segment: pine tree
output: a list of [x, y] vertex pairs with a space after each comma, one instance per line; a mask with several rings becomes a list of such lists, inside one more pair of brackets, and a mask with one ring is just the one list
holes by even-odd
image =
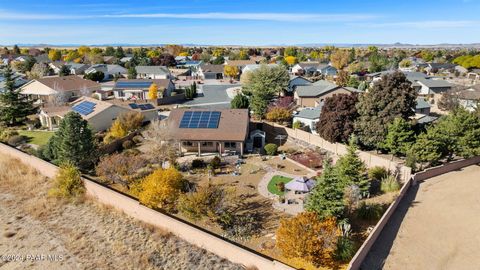
[[402, 118], [396, 118], [388, 127], [388, 132], [385, 140], [383, 143], [383, 148], [389, 151], [391, 154], [396, 155], [401, 154], [406, 156], [407, 151], [412, 145], [414, 141], [414, 132], [410, 123]]
[[242, 94], [238, 94], [232, 99], [231, 104], [231, 108], [234, 109], [245, 109], [249, 107], [249, 101], [247, 97]]
[[356, 131], [362, 144], [370, 148], [381, 147], [381, 143], [385, 140], [388, 125], [396, 118], [401, 118], [405, 120], [414, 115], [414, 110], [416, 103], [416, 92], [411, 86], [411, 82], [407, 80], [404, 74], [400, 72], [396, 72], [390, 75], [383, 76], [381, 80], [374, 85], [369, 91], [360, 96], [357, 106], [359, 117], [355, 124]]
[[305, 206], [306, 210], [316, 212], [320, 219], [326, 218], [331, 216], [336, 217], [341, 217], [344, 212], [344, 201], [343, 201], [345, 185], [338, 175], [336, 169], [331, 165], [331, 160], [327, 160], [324, 165], [323, 172], [307, 199]]
[[356, 152], [357, 148], [354, 142], [354, 139], [352, 138], [347, 149], [348, 153], [340, 157], [335, 165], [335, 168], [337, 175], [344, 185], [344, 187], [352, 185], [355, 185], [359, 187], [363, 195], [368, 192], [370, 185], [367, 175], [367, 169], [365, 164], [359, 157]]
[[33, 103], [20, 93], [20, 89], [15, 89], [15, 83], [12, 77], [12, 69], [8, 65], [4, 73], [5, 80], [5, 84], [4, 91], [0, 93], [0, 122], [3, 122], [8, 125], [17, 125], [23, 123], [28, 115], [33, 114], [35, 111], [33, 107]]
[[44, 152], [44, 155], [55, 163], [60, 164], [64, 162], [70, 162], [76, 166], [84, 169], [88, 168], [93, 164], [95, 155], [95, 147], [93, 133], [89, 126], [87, 121], [82, 118], [77, 112], [69, 112], [64, 117], [64, 118], [60, 123], [59, 128], [50, 139]]

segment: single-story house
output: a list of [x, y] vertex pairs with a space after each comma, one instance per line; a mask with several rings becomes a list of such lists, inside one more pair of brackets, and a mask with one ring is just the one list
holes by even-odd
[[171, 79], [172, 77], [168, 68], [164, 66], [137, 66], [135, 67], [137, 74], [137, 78], [140, 79]]
[[[27, 83], [29, 81], [25, 79], [24, 76], [18, 73], [14, 73], [12, 77], [14, 81], [14, 87], [17, 88]], [[5, 85], [5, 79], [1, 74], [0, 76], [0, 93], [3, 92]]]
[[451, 90], [453, 85], [447, 81], [443, 80], [429, 79], [418, 79], [420, 80], [416, 80], [416, 83], [421, 86], [418, 92], [419, 95], [431, 95], [440, 94], [449, 90]]
[[292, 123], [298, 122], [302, 123], [304, 127], [308, 127], [308, 128], [313, 134], [317, 134], [316, 130], [316, 126], [320, 119], [321, 112], [323, 103], [319, 105], [321, 106], [315, 107], [310, 107], [304, 108], [298, 112], [294, 112], [293, 117]]
[[109, 129], [114, 121], [117, 119], [120, 114], [126, 113], [132, 111], [136, 111], [141, 113], [145, 116], [144, 121], [148, 122], [158, 118], [158, 113], [156, 108], [151, 104], [138, 104], [133, 103], [127, 104], [115, 104], [111, 102], [103, 101], [88, 97], [82, 97], [67, 105], [57, 106], [48, 106], [42, 107], [39, 113], [39, 118], [42, 126], [47, 128], [50, 130], [56, 129], [66, 114], [71, 111], [75, 111], [81, 115], [83, 119], [87, 120], [89, 124], [95, 132], [103, 131]]
[[205, 65], [201, 65], [197, 72], [195, 73], [197, 78], [202, 79], [223, 79], [224, 77], [224, 65], [223, 65], [203, 64]]
[[120, 59], [121, 64], [122, 63], [126, 63], [129, 62], [134, 58], [131, 56], [126, 56]]
[[65, 64], [65, 62], [61, 61], [56, 61], [54, 62], [49, 62], [48, 64], [51, 70], [52, 69], [54, 73], [54, 74], [58, 75], [59, 74], [61, 69]]
[[429, 74], [436, 73], [446, 73], [444, 72], [450, 73], [454, 71], [456, 66], [458, 66], [456, 64], [448, 63], [428, 63], [426, 68], [425, 69]]
[[476, 84], [458, 92], [457, 93], [459, 104], [469, 111], [475, 111], [478, 107], [480, 104], [480, 84]]
[[104, 56], [103, 59], [104, 63], [107, 64], [113, 64], [117, 62], [117, 58], [114, 56]]
[[309, 85], [301, 85], [297, 86], [294, 94], [294, 98], [298, 106], [305, 107], [316, 107], [324, 101], [327, 97], [331, 97], [335, 94], [348, 94], [352, 92], [360, 92], [358, 89], [342, 87], [328, 81], [321, 80], [316, 82]]
[[312, 61], [310, 62], [302, 62], [297, 64], [292, 67], [292, 74], [301, 76], [305, 75], [306, 76], [315, 76], [319, 75], [330, 76], [336, 76], [337, 72], [336, 68], [328, 64]]
[[20, 88], [20, 92], [24, 95], [26, 95], [33, 100], [37, 100], [41, 103], [59, 103], [67, 102], [83, 95], [88, 95], [101, 89], [101, 85], [99, 83], [84, 79], [74, 75], [68, 75], [70, 76], [56, 77], [58, 76], [46, 77], [32, 80]]
[[224, 65], [235, 66], [240, 70], [242, 70], [245, 66], [250, 65], [257, 64], [255, 60], [226, 60]]
[[75, 75], [80, 75], [84, 74], [86, 70], [90, 67], [89, 65], [80, 63], [65, 63], [67, 64], [64, 64], [68, 66], [70, 70], [70, 74]]
[[200, 155], [203, 153], [217, 153], [221, 154], [228, 153], [236, 153], [243, 156], [245, 144], [249, 134], [249, 115], [247, 109], [219, 109], [214, 111], [199, 109], [175, 109], [171, 111], [167, 120], [167, 124], [173, 135], [179, 142], [179, 148], [181, 152], [194, 152]]
[[170, 96], [171, 92], [175, 90], [175, 86], [170, 79], [121, 79], [116, 81], [114, 86], [112, 90], [116, 99], [131, 100], [148, 100], [148, 93], [149, 89], [152, 84], [156, 84], [158, 88], [158, 94], [159, 98], [167, 96]]
[[116, 76], [120, 78], [123, 77], [123, 78], [127, 77], [128, 70], [123, 67], [119, 65], [95, 64], [97, 65], [93, 65], [86, 70], [85, 69], [85, 74], [96, 73], [94, 72], [100, 71], [104, 73], [104, 80], [106, 79], [113, 78]]

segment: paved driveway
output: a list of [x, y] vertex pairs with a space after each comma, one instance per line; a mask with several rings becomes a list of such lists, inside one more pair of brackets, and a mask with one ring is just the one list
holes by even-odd
[[198, 108], [204, 108], [213, 109], [217, 108], [219, 109], [226, 108], [230, 108], [230, 103], [231, 99], [227, 95], [226, 89], [240, 85], [232, 84], [226, 85], [199, 85], [203, 91], [203, 96], [200, 96], [194, 99], [181, 104], [181, 106], [193, 107]]

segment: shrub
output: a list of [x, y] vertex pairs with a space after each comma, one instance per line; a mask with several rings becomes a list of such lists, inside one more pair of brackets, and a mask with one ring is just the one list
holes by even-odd
[[172, 210], [177, 199], [183, 187], [184, 183], [182, 175], [175, 168], [171, 167], [167, 169], [158, 169], [141, 181], [137, 188], [139, 201], [146, 206], [153, 208], [162, 208], [166, 210]]
[[8, 142], [9, 139], [14, 136], [18, 136], [20, 134], [17, 131], [9, 129], [5, 129], [1, 132], [0, 137], [0, 141], [4, 142]]
[[361, 202], [357, 210], [357, 217], [364, 220], [379, 220], [383, 213], [383, 206], [379, 204], [370, 204], [365, 202]]
[[376, 166], [371, 168], [368, 170], [368, 177], [372, 180], [381, 180], [388, 176], [388, 172], [386, 169], [386, 168], [380, 166]]
[[312, 212], [303, 212], [294, 217], [280, 220], [280, 225], [276, 233], [277, 240], [276, 244], [284, 256], [288, 258], [299, 258], [317, 265], [328, 266], [332, 263], [334, 254], [337, 244], [337, 240], [340, 235], [340, 231], [337, 226], [335, 218], [328, 218], [320, 220], [316, 214]]
[[271, 143], [266, 145], [265, 144], [264, 150], [266, 151], [267, 155], [273, 156], [276, 155], [278, 147], [276, 144]]
[[135, 145], [135, 143], [131, 140], [127, 140], [123, 142], [122, 145], [123, 149], [129, 149], [134, 147]]
[[291, 117], [291, 111], [285, 108], [273, 107], [267, 112], [266, 117], [267, 120], [275, 122], [281, 122], [288, 121]]
[[194, 169], [201, 168], [205, 167], [205, 163], [204, 160], [200, 159], [194, 159], [193, 161], [192, 159], [191, 167]]
[[355, 254], [356, 250], [354, 241], [353, 241], [347, 237], [340, 237], [337, 243], [337, 247], [335, 253], [335, 259], [338, 261], [343, 262], [347, 262], [351, 260], [351, 259]]
[[81, 178], [81, 174], [78, 168], [71, 163], [67, 162], [61, 165], [57, 175], [54, 180], [53, 187], [49, 191], [49, 195], [60, 198], [76, 198], [84, 194], [85, 192], [84, 184]]
[[285, 190], [285, 183], [283, 182], [278, 182], [276, 185], [278, 190], [281, 192], [284, 192]]
[[221, 215], [227, 211], [231, 204], [232, 198], [232, 194], [218, 185], [209, 185], [207, 186], [198, 188], [197, 191], [188, 193], [181, 195], [178, 201], [177, 209], [186, 216], [194, 220], [200, 220], [207, 217], [214, 221], [219, 220]]
[[224, 215], [222, 220], [221, 225], [226, 237], [231, 239], [244, 241], [255, 235], [259, 232], [261, 225], [258, 218], [256, 218], [253, 214], [249, 213], [245, 215], [236, 215], [230, 214]]
[[299, 121], [295, 121], [292, 126], [294, 129], [301, 129], [303, 127], [303, 123]]
[[100, 161], [96, 167], [96, 174], [106, 183], [118, 183], [128, 187], [132, 182], [140, 177], [139, 171], [147, 165], [147, 161], [143, 157], [139, 155], [128, 154], [125, 152], [120, 154], [114, 154], [103, 157]]
[[220, 157], [216, 156], [210, 161], [210, 165], [211, 165], [213, 169], [217, 169], [221, 167], [221, 161]]
[[25, 142], [26, 140], [27, 139], [23, 136], [19, 135], [14, 135], [9, 138], [7, 142], [8, 144], [15, 147]]
[[400, 188], [400, 184], [394, 175], [390, 175], [381, 180], [381, 191], [385, 193], [398, 191]]
[[143, 142], [143, 137], [141, 135], [138, 135], [134, 136], [132, 140], [133, 140], [134, 143], [138, 144], [142, 142]]

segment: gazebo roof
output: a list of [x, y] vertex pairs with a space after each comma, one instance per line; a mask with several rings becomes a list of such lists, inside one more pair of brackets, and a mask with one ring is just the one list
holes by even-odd
[[305, 192], [309, 192], [314, 186], [316, 183], [317, 182], [313, 180], [303, 176], [301, 177], [297, 177], [292, 180], [285, 185], [285, 188], [289, 190]]

